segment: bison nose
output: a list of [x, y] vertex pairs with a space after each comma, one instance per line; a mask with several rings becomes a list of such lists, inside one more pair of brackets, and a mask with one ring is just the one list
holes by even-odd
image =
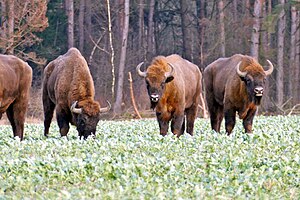
[[159, 95], [157, 94], [151, 94], [150, 97], [151, 101], [154, 102], [158, 102], [159, 98]]
[[262, 96], [264, 91], [263, 87], [259, 87], [261, 86], [257, 87], [254, 89], [255, 95], [256, 96]]

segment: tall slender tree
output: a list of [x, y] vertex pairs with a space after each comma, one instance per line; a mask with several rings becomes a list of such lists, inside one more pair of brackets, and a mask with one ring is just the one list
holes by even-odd
[[191, 22], [190, 9], [189, 7], [191, 4], [192, 3], [185, 0], [180, 0], [181, 8], [181, 24], [182, 32], [183, 50], [183, 56], [184, 58], [190, 60], [188, 61], [192, 61], [192, 37], [191, 26], [189, 25], [193, 24]]
[[78, 24], [79, 28], [79, 49], [82, 53], [83, 52], [84, 46], [84, 21], [85, 5], [85, 0], [80, 0], [79, 15], [78, 20], [79, 26]]
[[259, 58], [259, 46], [260, 34], [261, 20], [260, 22], [262, 6], [264, 0], [255, 0], [254, 4], [253, 21], [253, 25], [251, 38], [250, 55], [256, 59], [257, 61]]
[[147, 45], [147, 60], [151, 60], [152, 58], [155, 54], [155, 46], [154, 27], [154, 23], [153, 18], [154, 16], [155, 0], [150, 0], [149, 8], [148, 25]]
[[219, 21], [220, 27], [219, 25], [220, 31], [220, 48], [221, 56], [225, 57], [226, 54], [225, 49], [226, 45], [225, 44], [225, 30], [224, 17], [225, 19], [224, 10], [224, 4], [223, 0], [218, 0], [218, 5], [219, 17]]
[[297, 10], [295, 6], [291, 6], [291, 29], [290, 48], [289, 67], [288, 73], [289, 78], [287, 79], [292, 80], [289, 84], [288, 87], [288, 94], [292, 96], [293, 98], [293, 102], [296, 103], [297, 101], [297, 94], [296, 89], [297, 91], [298, 84], [296, 81], [297, 68], [299, 68], [300, 66], [296, 66], [295, 64], [296, 58], [296, 51], [297, 43], [296, 39], [297, 27]]
[[285, 1], [286, 0], [280, 0], [281, 11], [280, 12], [278, 22], [277, 41], [277, 65], [276, 84], [276, 89], [277, 103], [280, 108], [283, 104], [284, 98], [284, 78], [283, 80], [284, 74], [284, 38], [285, 34], [286, 24], [285, 20], [286, 20], [284, 7]]
[[124, 74], [125, 69], [126, 55], [127, 44], [129, 27], [129, 5], [130, 1], [129, 0], [125, 0], [124, 3], [124, 14], [125, 14], [123, 31], [122, 38], [122, 43], [120, 59], [119, 65], [118, 82], [117, 89], [116, 100], [114, 106], [114, 111], [116, 114], [120, 114], [122, 111], [121, 107], [123, 98], [123, 94], [124, 78], [125, 72]]
[[74, 0], [66, 0], [66, 11], [68, 19], [68, 48], [74, 47]]

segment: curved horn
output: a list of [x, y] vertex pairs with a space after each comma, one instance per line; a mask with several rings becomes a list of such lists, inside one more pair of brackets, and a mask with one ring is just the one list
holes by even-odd
[[71, 112], [79, 114], [82, 114], [82, 108], [75, 108], [78, 102], [79, 101], [75, 101], [72, 105], [70, 109], [71, 111]]
[[245, 77], [247, 73], [248, 72], [241, 72], [239, 68], [242, 61], [241, 61], [237, 64], [236, 69], [236, 70], [239, 76], [241, 77]]
[[270, 67], [269, 68], [267, 71], [265, 71], [266, 76], [270, 75], [273, 71], [274, 67], [272, 63], [270, 62], [272, 61], [267, 60], [268, 63]]
[[171, 71], [170, 72], [166, 72], [165, 75], [166, 78], [171, 77], [169, 76], [173, 75], [174, 71], [174, 66], [170, 63], [167, 64], [171, 67]]
[[111, 108], [111, 105], [109, 101], [107, 101], [108, 105], [108, 106], [104, 108], [100, 108], [100, 113], [104, 112], [108, 112]]
[[146, 77], [147, 73], [146, 72], [142, 72], [140, 69], [140, 68], [143, 64], [145, 62], [141, 62], [138, 66], [137, 64], [136, 70], [139, 75], [139, 76], [144, 77]]

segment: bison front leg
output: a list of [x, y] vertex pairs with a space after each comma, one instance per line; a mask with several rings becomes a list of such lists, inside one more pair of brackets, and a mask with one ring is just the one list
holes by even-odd
[[69, 131], [70, 126], [69, 125], [70, 120], [70, 116], [67, 111], [63, 110], [58, 108], [56, 111], [57, 118], [57, 122], [59, 127], [61, 136], [64, 137], [62, 136], [67, 136], [67, 135]]
[[184, 133], [185, 125], [184, 120], [185, 122], [184, 117], [184, 115], [182, 114], [180, 115], [174, 115], [172, 120], [171, 127], [172, 133], [178, 137], [179, 137]]
[[235, 110], [231, 109], [227, 110], [225, 112], [225, 126], [226, 132], [229, 136], [230, 135], [235, 125], [236, 119], [236, 115], [235, 117], [236, 113]]
[[249, 110], [246, 117], [243, 120], [243, 126], [245, 130], [246, 133], [252, 133], [252, 128], [253, 120], [255, 115], [256, 109], [251, 109], [253, 110]]
[[170, 114], [166, 113], [168, 114], [165, 113], [163, 114], [159, 112], [156, 112], [157, 120], [158, 121], [160, 130], [160, 134], [163, 136], [167, 135], [168, 130], [169, 126], [169, 122], [171, 117], [170, 118]]

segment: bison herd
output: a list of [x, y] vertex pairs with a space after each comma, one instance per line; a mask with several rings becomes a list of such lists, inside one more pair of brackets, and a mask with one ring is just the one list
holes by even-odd
[[[242, 119], [245, 132], [250, 133], [252, 128], [253, 119], [263, 96], [266, 78], [274, 70], [271, 62], [267, 60], [269, 66], [266, 71], [253, 57], [238, 54], [225, 58], [220, 58], [208, 65], [203, 72], [203, 80], [204, 86], [202, 86], [202, 76], [199, 67], [178, 55], [174, 55], [155, 57], [146, 69], [142, 71], [143, 62], [136, 66], [137, 74], [145, 79], [151, 106], [155, 111], [161, 135], [166, 135], [171, 121], [171, 132], [178, 137], [185, 132], [193, 135], [195, 121], [203, 87], [210, 117], [211, 128], [216, 132], [220, 132], [221, 121], [225, 118], [225, 128], [228, 135], [232, 132], [236, 119], [236, 113]], [[67, 53], [50, 62], [44, 69], [42, 95], [44, 115], [44, 136], [48, 135], [51, 122], [55, 111], [61, 137], [67, 135], [71, 124], [76, 126], [79, 136], [85, 139], [89, 136], [96, 134], [96, 127], [100, 117], [100, 113], [110, 111], [110, 105], [104, 108], [94, 99], [95, 95], [94, 83], [86, 61], [77, 48], [70, 48]], [[5, 111], [12, 128], [13, 134], [23, 140], [24, 125], [29, 98], [29, 92], [32, 80], [32, 68], [26, 63], [13, 55], [0, 55], [0, 119]]]

